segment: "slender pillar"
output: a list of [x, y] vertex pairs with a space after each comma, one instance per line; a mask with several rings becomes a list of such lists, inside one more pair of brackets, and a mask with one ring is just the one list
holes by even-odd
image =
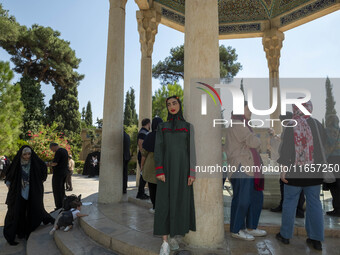
[[104, 109], [103, 118], [102, 140], [99, 185], [99, 203], [110, 203], [119, 202], [122, 196], [123, 160], [123, 121], [124, 87], [124, 56], [125, 34], [125, 7], [127, 0], [110, 0], [109, 25], [108, 37], [107, 56], [105, 84]]
[[[221, 127], [213, 127], [213, 119], [219, 119], [221, 108], [215, 105], [211, 100], [207, 100], [207, 115], [201, 116], [201, 91], [195, 88], [199, 85], [194, 83], [194, 80], [199, 80], [206, 81], [207, 77], [210, 81], [213, 77], [217, 83], [220, 75], [219, 61], [218, 0], [185, 0], [185, 48], [184, 69], [185, 73], [184, 88], [184, 113], [187, 120], [194, 125], [195, 132], [196, 154], [197, 161], [196, 165], [201, 166], [212, 166], [221, 165]], [[196, 214], [196, 232], [190, 232], [186, 235], [184, 240], [190, 245], [196, 247], [204, 247], [211, 248], [220, 246], [224, 240], [224, 223], [223, 206], [222, 183], [222, 174], [207, 175], [203, 173], [197, 173], [194, 185], [194, 194]]]
[[151, 120], [152, 114], [152, 57], [153, 47], [155, 39], [155, 35], [157, 34], [158, 25], [162, 16], [152, 9], [148, 10], [141, 10], [136, 13], [138, 25], [138, 29], [140, 37], [141, 49], [141, 65], [140, 88], [139, 115], [139, 119], [140, 121], [145, 118], [150, 118]]
[[[137, 21], [138, 25], [138, 29], [140, 37], [141, 49], [141, 66], [140, 83], [139, 106], [139, 116], [138, 129], [142, 128], [141, 127], [141, 121], [145, 118], [152, 119], [152, 57], [153, 47], [159, 23], [162, 16], [153, 9], [147, 10], [141, 10], [136, 12]], [[140, 171], [139, 165], [137, 164], [136, 182], [137, 186], [139, 185]]]
[[[282, 32], [275, 28], [266, 31], [263, 37], [262, 41], [268, 64], [269, 70], [269, 77], [270, 99], [270, 104], [272, 104], [273, 98], [272, 88], [278, 88], [278, 105], [276, 111], [269, 117], [272, 119], [279, 119], [281, 108], [280, 95], [279, 74], [280, 56], [280, 52], [283, 45], [284, 36], [283, 32]], [[274, 129], [276, 134], [281, 133], [282, 129], [279, 122], [274, 122]]]

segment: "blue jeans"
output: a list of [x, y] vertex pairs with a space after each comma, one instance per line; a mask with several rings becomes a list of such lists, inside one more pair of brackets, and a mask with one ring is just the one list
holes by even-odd
[[306, 198], [306, 210], [305, 227], [307, 232], [307, 236], [311, 239], [320, 241], [324, 241], [324, 225], [323, 212], [320, 199], [320, 191], [321, 185], [303, 187], [287, 185], [284, 185], [284, 198], [282, 212], [282, 221], [280, 230], [281, 236], [287, 239], [292, 238], [293, 234], [295, 217], [296, 213], [296, 206], [298, 202], [301, 191], [304, 191]]
[[237, 233], [241, 230], [246, 228], [253, 229], [257, 228], [262, 208], [263, 202], [263, 192], [255, 190], [254, 185], [254, 178], [245, 174], [241, 172], [234, 172], [230, 180], [232, 185], [233, 191], [233, 197], [231, 207], [230, 230], [231, 233]]

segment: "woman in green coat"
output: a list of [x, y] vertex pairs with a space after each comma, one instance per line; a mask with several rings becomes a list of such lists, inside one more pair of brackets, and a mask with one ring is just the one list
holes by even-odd
[[154, 228], [154, 235], [160, 235], [164, 238], [160, 253], [165, 255], [170, 253], [170, 248], [168, 242], [168, 234], [171, 238], [169, 242], [172, 250], [179, 248], [174, 236], [179, 235], [183, 236], [190, 231], [196, 231], [193, 185], [192, 185], [195, 180], [195, 152], [193, 126], [184, 120], [182, 110], [180, 99], [176, 96], [167, 98], [166, 103], [168, 114], [168, 121], [158, 125], [154, 155], [157, 183], [156, 205], [155, 209]]

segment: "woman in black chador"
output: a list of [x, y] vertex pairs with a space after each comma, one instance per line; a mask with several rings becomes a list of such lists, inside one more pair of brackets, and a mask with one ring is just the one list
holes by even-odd
[[31, 232], [35, 230], [42, 222], [46, 224], [50, 223], [54, 224], [54, 218], [48, 214], [44, 208], [43, 200], [44, 188], [43, 183], [47, 177], [47, 168], [45, 164], [29, 146], [23, 146], [18, 152], [8, 170], [5, 181], [9, 190], [7, 196], [6, 202], [8, 209], [5, 219], [5, 223], [3, 231], [4, 236], [10, 245], [15, 245], [19, 244], [15, 240], [16, 235], [20, 238], [28, 238]]

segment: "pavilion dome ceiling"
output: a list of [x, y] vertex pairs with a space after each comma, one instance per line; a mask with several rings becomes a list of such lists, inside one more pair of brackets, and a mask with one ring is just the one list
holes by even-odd
[[[218, 0], [220, 34], [242, 34], [243, 32], [248, 36], [239, 36], [242, 37], [251, 37], [252, 32], [255, 36], [259, 36], [265, 29], [274, 25], [283, 31], [287, 30], [327, 14], [336, 10], [340, 9], [340, 0]], [[162, 13], [163, 24], [167, 25], [181, 31], [184, 31], [185, 15], [185, 0], [153, 0], [153, 4], [158, 11]]]

